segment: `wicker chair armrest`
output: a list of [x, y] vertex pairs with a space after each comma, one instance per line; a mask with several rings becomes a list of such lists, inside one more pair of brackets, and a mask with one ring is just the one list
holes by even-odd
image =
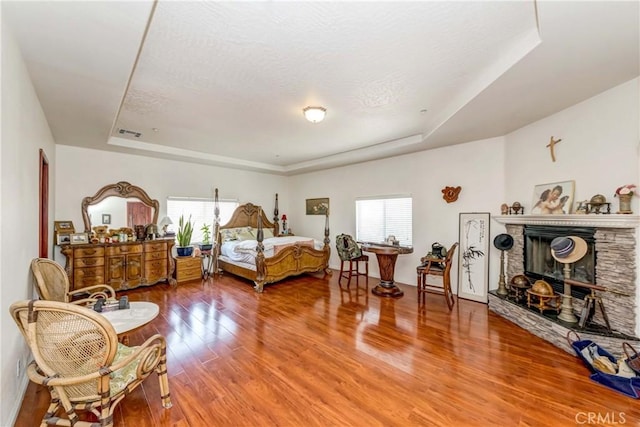
[[109, 299], [115, 299], [116, 295], [115, 290], [111, 287], [105, 284], [100, 284], [86, 287], [76, 290], [68, 292], [69, 297], [79, 294], [81, 294], [89, 292], [90, 294], [89, 300], [94, 300], [99, 296], [95, 294], [104, 295]]
[[42, 374], [35, 361], [32, 361], [27, 368], [27, 374], [31, 381], [38, 384], [49, 386], [70, 386], [94, 380], [110, 373], [108, 372], [101, 373], [98, 369], [94, 372], [82, 376], [64, 377], [49, 377]]
[[118, 361], [119, 362], [108, 367], [112, 371], [120, 369], [138, 359], [142, 359], [143, 361], [142, 365], [147, 365], [146, 360], [155, 353], [159, 356], [158, 350], [166, 349], [166, 340], [162, 335], [156, 334], [148, 339], [142, 344], [136, 347], [134, 352], [133, 352], [128, 356]]

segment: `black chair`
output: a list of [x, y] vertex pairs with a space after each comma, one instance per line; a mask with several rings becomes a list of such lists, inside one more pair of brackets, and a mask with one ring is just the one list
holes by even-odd
[[[351, 286], [350, 285], [351, 278], [355, 276], [357, 280], [358, 276], [365, 276], [366, 280], [366, 285], [368, 288], [368, 263], [369, 259], [368, 255], [364, 255], [352, 236], [345, 234], [341, 234], [336, 237], [336, 248], [341, 261], [341, 268], [338, 282], [341, 287], [343, 278], [347, 278], [347, 287]], [[365, 267], [365, 272], [360, 272], [360, 263], [363, 262]], [[348, 263], [348, 269], [345, 269], [346, 263]]]

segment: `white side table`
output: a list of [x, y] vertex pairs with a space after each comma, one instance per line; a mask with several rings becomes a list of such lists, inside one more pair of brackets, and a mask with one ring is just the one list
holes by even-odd
[[[127, 333], [148, 323], [159, 315], [159, 307], [156, 303], [141, 301], [134, 301], [130, 303], [130, 308], [110, 311], [100, 313], [111, 323], [118, 335]], [[123, 338], [124, 343], [127, 344], [128, 339], [125, 335]]]

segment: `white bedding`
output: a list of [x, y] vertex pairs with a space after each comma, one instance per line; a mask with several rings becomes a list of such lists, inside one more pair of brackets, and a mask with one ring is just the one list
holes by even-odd
[[[224, 242], [221, 247], [221, 255], [225, 256], [233, 261], [248, 263], [255, 265], [255, 261], [257, 242], [256, 240], [234, 240]], [[265, 259], [274, 256], [274, 245], [284, 245], [313, 240], [315, 250], [321, 250], [325, 244], [317, 240], [308, 237], [294, 236], [266, 238], [263, 241]]]

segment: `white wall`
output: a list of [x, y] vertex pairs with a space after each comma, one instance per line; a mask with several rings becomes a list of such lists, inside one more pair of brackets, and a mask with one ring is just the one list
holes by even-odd
[[[603, 194], [612, 204], [612, 212], [618, 211], [618, 203], [614, 196], [616, 188], [625, 184], [640, 184], [638, 163], [639, 125], [639, 79], [636, 78], [546, 118], [522, 128], [506, 136], [505, 175], [507, 200], [509, 204], [517, 200], [523, 204], [526, 213], [530, 212], [533, 199], [533, 188], [537, 184], [571, 180], [575, 181], [575, 201], [589, 199], [596, 194]], [[547, 145], [552, 135], [563, 140], [555, 146], [556, 162], [552, 162]], [[634, 213], [639, 214], [639, 197], [634, 197], [631, 202]]]
[[[103, 186], [121, 181], [127, 181], [144, 189], [152, 199], [157, 199], [160, 204], [159, 219], [166, 215], [166, 200], [168, 196], [199, 197], [213, 197], [214, 188], [219, 188], [219, 196], [223, 199], [237, 199], [240, 203], [251, 202], [262, 206], [268, 217], [272, 219], [275, 200], [275, 193], [279, 194], [280, 212], [285, 212], [290, 204], [287, 177], [169, 160], [156, 159], [140, 156], [87, 149], [63, 145], [56, 145], [56, 154], [59, 163], [56, 172], [56, 178], [60, 185], [57, 189], [55, 212], [55, 220], [72, 220], [77, 231], [84, 231], [84, 226], [81, 214], [81, 202], [84, 197], [93, 195]], [[67, 183], [73, 183], [72, 191]], [[112, 222], [112, 226], [125, 224], [116, 224]]]
[[[414, 206], [414, 254], [398, 257], [395, 280], [409, 284], [416, 284], [415, 268], [419, 263], [419, 258], [427, 253], [432, 242], [437, 241], [447, 246], [458, 240], [458, 213], [463, 212], [487, 212], [499, 216], [501, 203], [522, 202], [527, 213], [531, 210], [534, 185], [558, 181], [575, 180], [575, 200], [589, 199], [596, 194], [603, 194], [612, 202], [612, 211], [617, 210], [617, 199], [613, 198], [614, 190], [622, 184], [640, 183], [638, 150], [639, 136], [639, 80], [637, 78], [564, 110], [531, 124], [503, 137], [469, 143], [292, 177], [290, 185], [293, 210], [289, 214], [293, 230], [298, 234], [321, 236], [322, 216], [305, 216], [304, 203], [306, 198], [330, 197], [332, 246], [335, 235], [343, 232], [355, 235], [355, 198], [361, 196], [398, 194], [412, 194]], [[491, 244], [489, 288], [496, 289], [499, 275], [499, 252]], [[462, 191], [457, 202], [448, 205], [442, 198], [441, 188], [462, 185]], [[556, 147], [556, 163], [552, 162], [547, 145], [551, 136], [563, 139]], [[491, 239], [504, 231], [504, 226], [491, 222]], [[457, 293], [457, 258], [451, 283]], [[333, 250], [331, 261], [332, 268], [339, 268], [339, 260]], [[373, 275], [379, 277], [376, 261], [369, 264]], [[639, 213], [639, 198], [635, 197], [633, 203], [634, 212]]]
[[[305, 215], [305, 198], [330, 197], [330, 221], [332, 246], [331, 267], [339, 269], [340, 262], [335, 250], [335, 236], [340, 233], [355, 234], [355, 198], [365, 196], [409, 194], [413, 197], [413, 254], [399, 256], [396, 264], [395, 281], [416, 285], [416, 271], [420, 258], [426, 255], [432, 243], [437, 241], [448, 247], [458, 240], [459, 212], [489, 212], [495, 215], [504, 199], [504, 158], [504, 138], [493, 138], [486, 140], [453, 146], [297, 176], [290, 178], [291, 198], [294, 208], [290, 213], [291, 226], [296, 234], [322, 236], [323, 216]], [[443, 199], [441, 190], [447, 186], [462, 186], [458, 201], [449, 204]], [[490, 280], [499, 273], [499, 256], [494, 255], [496, 251], [492, 246], [490, 262]], [[458, 262], [456, 253], [452, 270], [452, 286], [457, 293]], [[379, 270], [375, 257], [371, 253], [370, 274], [379, 278]], [[491, 237], [504, 231], [502, 225], [491, 223]]]
[[[13, 425], [28, 381], [24, 369], [29, 353], [23, 338], [9, 314], [8, 308], [10, 303], [33, 297], [33, 285], [29, 267], [31, 259], [38, 256], [39, 222], [39, 149], [44, 149], [50, 165], [50, 213], [53, 217], [55, 181], [54, 177], [55, 163], [54, 141], [17, 46], [9, 28], [3, 18], [1, 27], [2, 73], [2, 123], [0, 147], [0, 322], [2, 341], [0, 353], [0, 425], [5, 426]], [[23, 365], [21, 377], [15, 376], [18, 359]], [[49, 237], [54, 233], [50, 226]]]

